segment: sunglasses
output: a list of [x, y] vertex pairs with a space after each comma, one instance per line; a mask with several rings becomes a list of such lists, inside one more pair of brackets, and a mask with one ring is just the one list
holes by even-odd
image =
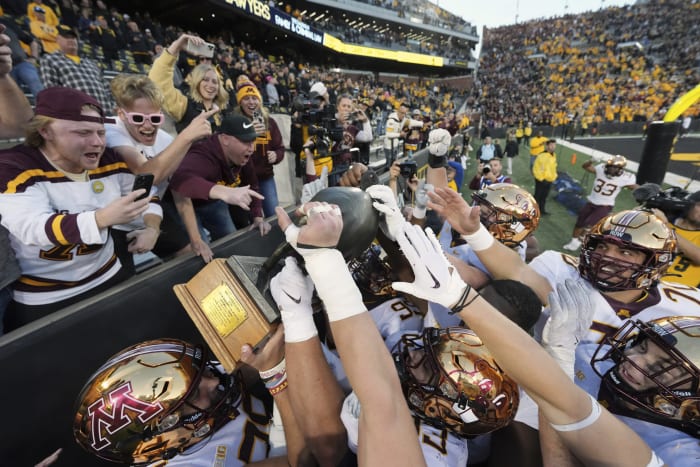
[[157, 126], [161, 125], [164, 121], [164, 117], [163, 113], [146, 114], [135, 112], [129, 112], [123, 111], [126, 116], [129, 123], [136, 125], [143, 125], [147, 119], [152, 125]]

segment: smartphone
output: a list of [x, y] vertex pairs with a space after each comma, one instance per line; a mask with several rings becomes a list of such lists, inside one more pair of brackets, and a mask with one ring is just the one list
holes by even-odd
[[141, 200], [145, 198], [150, 196], [150, 192], [153, 184], [154, 178], [154, 174], [136, 174], [133, 186], [132, 191], [135, 191], [142, 188], [146, 190], [144, 194], [139, 196], [136, 200]]
[[192, 55], [205, 57], [212, 58], [214, 54], [215, 46], [214, 44], [206, 42], [200, 45], [196, 45], [192, 42], [188, 40], [186, 48], [187, 52]]

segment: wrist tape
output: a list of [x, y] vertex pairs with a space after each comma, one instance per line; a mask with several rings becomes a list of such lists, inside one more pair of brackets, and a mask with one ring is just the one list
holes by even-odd
[[305, 267], [315, 285], [318, 294], [325, 306], [329, 321], [335, 321], [351, 317], [366, 311], [362, 296], [351, 275], [340, 251], [333, 249], [324, 249], [309, 257], [305, 258]]
[[467, 242], [470, 246], [472, 250], [477, 251], [481, 251], [487, 249], [492, 245], [495, 240], [491, 234], [482, 223], [480, 225], [477, 231], [471, 234], [465, 234], [460, 237]]

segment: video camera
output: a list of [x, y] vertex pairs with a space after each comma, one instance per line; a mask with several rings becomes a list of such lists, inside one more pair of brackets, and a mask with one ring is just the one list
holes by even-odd
[[688, 209], [693, 205], [692, 201], [688, 199], [689, 193], [684, 189], [677, 187], [671, 187], [663, 191], [659, 185], [652, 183], [646, 183], [633, 191], [633, 196], [638, 203], [640, 203], [643, 207], [651, 209], [655, 208], [661, 210], [670, 221], [677, 217], [685, 215]]
[[314, 147], [317, 157], [325, 157], [329, 155], [334, 142], [340, 142], [343, 138], [343, 130], [342, 126], [338, 125], [336, 117], [336, 107], [333, 105], [325, 105], [322, 109], [318, 99], [310, 99], [306, 94], [300, 93], [294, 100], [292, 104], [293, 111], [295, 112], [295, 123], [300, 123], [308, 126], [308, 135], [314, 140]]

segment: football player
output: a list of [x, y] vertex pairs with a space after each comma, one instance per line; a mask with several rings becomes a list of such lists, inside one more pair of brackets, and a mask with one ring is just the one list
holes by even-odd
[[[229, 375], [215, 362], [210, 360], [205, 348], [174, 339], [160, 339], [145, 342], [126, 348], [112, 357], [89, 378], [78, 396], [73, 426], [74, 438], [85, 450], [103, 459], [132, 465], [157, 464], [200, 466], [210, 465], [241, 466], [267, 458], [270, 447], [269, 437], [271, 413], [270, 395], [274, 397], [284, 421], [288, 420], [287, 384], [285, 371], [275, 372], [275, 376], [262, 379], [270, 394], [255, 390], [256, 379], [246, 377], [242, 368]], [[270, 368], [283, 357], [283, 334], [280, 327], [259, 355], [254, 357], [248, 345], [244, 347], [241, 359], [261, 368]], [[296, 452], [289, 443], [291, 464], [295, 464], [292, 452]], [[279, 458], [279, 465], [288, 465], [287, 457]], [[259, 372], [263, 377], [270, 370]], [[292, 429], [291, 420], [286, 427]]]
[[581, 245], [581, 239], [585, 231], [611, 212], [614, 206], [617, 197], [623, 188], [634, 189], [638, 187], [633, 174], [624, 170], [627, 164], [626, 157], [619, 155], [608, 157], [604, 164], [599, 164], [594, 167], [593, 159], [588, 160], [581, 166], [585, 171], [595, 174], [595, 178], [591, 192], [586, 203], [579, 212], [574, 228], [571, 241], [561, 248], [575, 252]]
[[578, 384], [605, 404], [608, 409], [631, 427], [670, 465], [682, 465], [700, 456], [698, 441], [700, 434], [700, 318], [676, 316], [656, 319], [646, 323], [639, 320], [629, 320], [615, 335], [606, 338], [599, 345], [583, 344], [576, 347], [576, 380]]
[[[460, 278], [458, 273], [445, 258], [435, 237], [430, 231], [423, 231], [418, 227], [404, 224], [403, 234], [397, 237], [398, 243], [413, 267], [415, 278], [414, 282], [393, 283], [394, 289], [440, 303], [460, 316], [488, 347], [500, 367], [523, 388], [537, 403], [543, 420], [556, 430], [567, 448], [585, 465], [660, 466], [664, 463], [637, 434], [601, 406], [595, 399], [573, 383], [571, 379], [536, 341], [494, 308]], [[591, 310], [590, 302], [581, 302], [581, 307], [554, 307], [556, 303], [572, 301], [572, 296], [566, 294], [567, 290], [560, 287], [547, 297], [553, 308], [565, 309], [569, 312]], [[573, 323], [573, 327], [557, 334], [565, 336], [572, 335], [580, 321], [564, 319], [563, 323]], [[574, 297], [590, 298], [588, 290], [584, 289], [583, 293]], [[484, 228], [484, 233], [493, 243], [493, 238]], [[580, 287], [590, 287], [581, 281], [577, 281]], [[591, 318], [589, 313], [583, 323]], [[477, 211], [472, 219], [477, 219]]]
[[[532, 235], [538, 226], [540, 218], [539, 207], [531, 194], [517, 185], [509, 183], [498, 183], [487, 186], [472, 194], [473, 205], [481, 207], [480, 212], [481, 222], [496, 239], [508, 247], [517, 251], [521, 258], [525, 259], [527, 245], [524, 241]], [[478, 268], [488, 275], [488, 271], [468, 245], [453, 228], [448, 221], [445, 221], [439, 235], [440, 243], [446, 253], [456, 256], [465, 262]]]
[[[596, 289], [593, 322], [584, 340], [599, 342], [604, 336], [614, 334], [621, 325], [631, 318], [647, 321], [662, 317], [678, 315], [700, 315], [700, 292], [693, 287], [658, 282], [672, 260], [676, 245], [675, 233], [661, 220], [648, 210], [627, 210], [605, 217], [586, 234], [578, 259], [555, 251], [546, 251], [527, 264], [512, 250], [495, 241], [486, 227], [479, 223], [479, 208], [469, 206], [459, 195], [443, 189], [437, 189], [431, 196], [430, 206], [446, 217], [455, 228], [469, 243], [480, 259], [495, 278], [507, 278], [523, 282], [535, 290], [543, 304], [547, 303], [547, 295], [556, 288], [556, 284], [569, 279], [584, 279]], [[543, 324], [546, 317], [541, 320], [540, 329]]]

